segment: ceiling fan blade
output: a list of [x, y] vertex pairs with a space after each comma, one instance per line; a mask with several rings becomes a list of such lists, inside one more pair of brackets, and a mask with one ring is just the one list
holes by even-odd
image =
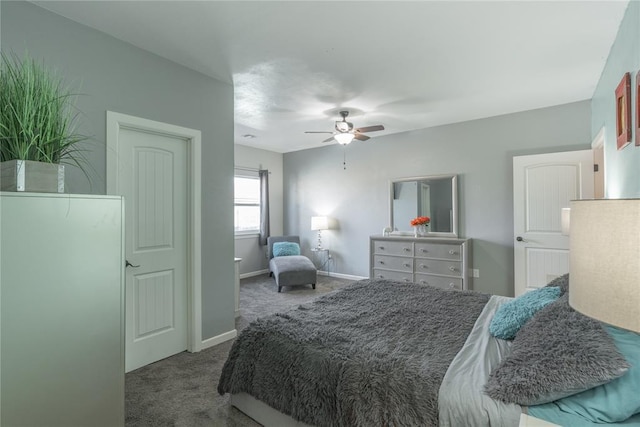
[[366, 140], [370, 139], [370, 137], [362, 134], [355, 134], [354, 137], [354, 139], [362, 141], [366, 141]]
[[322, 143], [333, 141], [335, 140], [333, 136], [329, 138], [321, 142], [324, 142]]
[[303, 133], [325, 133], [332, 134], [335, 132], [327, 131], [306, 131]]
[[363, 127], [355, 129], [355, 132], [362, 133], [377, 131], [380, 131], [385, 129], [383, 125], [375, 125], [373, 126]]

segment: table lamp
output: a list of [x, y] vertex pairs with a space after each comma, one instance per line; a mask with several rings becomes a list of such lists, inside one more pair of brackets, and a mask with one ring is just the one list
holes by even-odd
[[570, 201], [570, 280], [569, 303], [576, 310], [588, 316], [614, 326], [636, 332], [640, 332], [640, 199], [599, 199]]
[[311, 219], [311, 230], [318, 230], [318, 239], [316, 249], [322, 249], [321, 240], [321, 230], [329, 230], [328, 217], [324, 216], [313, 216]]

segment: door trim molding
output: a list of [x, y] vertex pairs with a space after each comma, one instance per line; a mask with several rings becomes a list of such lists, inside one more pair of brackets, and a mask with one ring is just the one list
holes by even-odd
[[[600, 165], [602, 170], [599, 171], [600, 174], [601, 172], [603, 192], [602, 196], [605, 198], [607, 197], [607, 193], [606, 162], [606, 150], [604, 149], [605, 135], [605, 129], [603, 125], [600, 129], [592, 141], [591, 146], [592, 150], [594, 153], [594, 162], [595, 160], [595, 150], [602, 150], [602, 165]], [[595, 175], [594, 178], [594, 191], [596, 186], [595, 181]], [[595, 196], [595, 190], [594, 192], [594, 198]]]
[[201, 288], [202, 284], [201, 274], [202, 270], [201, 241], [202, 230], [201, 209], [201, 131], [114, 112], [106, 111], [106, 194], [111, 195], [119, 195], [120, 186], [118, 173], [119, 167], [119, 129], [128, 129], [154, 133], [174, 137], [183, 138], [187, 144], [187, 160], [189, 193], [188, 197], [188, 218], [187, 222], [188, 234], [188, 249], [187, 258], [188, 284], [187, 288], [188, 298], [187, 310], [188, 314], [188, 352], [197, 352], [202, 350], [202, 292]]

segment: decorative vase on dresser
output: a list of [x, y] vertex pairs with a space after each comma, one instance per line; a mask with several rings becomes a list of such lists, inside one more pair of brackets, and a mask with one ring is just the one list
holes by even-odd
[[387, 236], [370, 236], [370, 277], [387, 279], [433, 286], [449, 289], [468, 290], [472, 288], [469, 268], [471, 264], [470, 239], [430, 237]]
[[121, 197], [107, 196], [0, 192], [0, 224], [2, 235], [0, 243], [1, 335], [0, 360], [1, 378], [0, 426], [124, 426], [124, 379], [123, 202]]
[[414, 232], [414, 237], [422, 237], [427, 235], [428, 229], [426, 225], [416, 225], [418, 226], [413, 226]]

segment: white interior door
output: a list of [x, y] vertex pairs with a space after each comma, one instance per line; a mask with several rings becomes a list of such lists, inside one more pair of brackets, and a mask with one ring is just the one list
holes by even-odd
[[182, 138], [133, 129], [121, 128], [119, 132], [120, 188], [125, 200], [126, 239], [125, 244], [126, 258], [130, 264], [126, 269], [126, 351], [125, 366], [127, 372], [187, 349], [188, 334], [187, 309], [187, 145]]
[[593, 154], [591, 150], [523, 156], [515, 156], [513, 160], [514, 209], [514, 294], [517, 296], [529, 290], [544, 286], [551, 280], [569, 271], [569, 237], [561, 234], [561, 209], [569, 206], [569, 201], [593, 197], [594, 182], [593, 169]]

